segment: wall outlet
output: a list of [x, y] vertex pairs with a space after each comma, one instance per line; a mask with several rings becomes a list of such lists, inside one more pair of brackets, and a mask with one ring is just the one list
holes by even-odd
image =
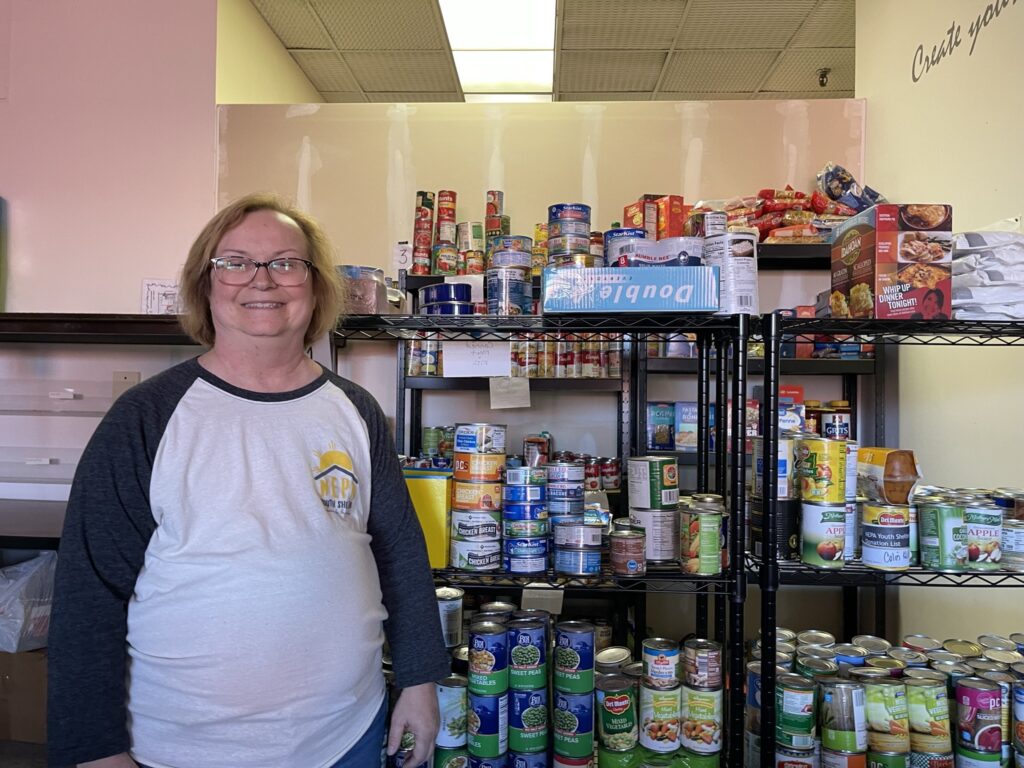
[[115, 400], [127, 390], [141, 381], [141, 376], [140, 372], [134, 371], [114, 371], [112, 378], [112, 397]]

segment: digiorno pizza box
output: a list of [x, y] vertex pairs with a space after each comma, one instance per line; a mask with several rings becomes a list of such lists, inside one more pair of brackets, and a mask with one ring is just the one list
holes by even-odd
[[836, 229], [831, 250], [831, 285], [830, 308], [832, 317], [894, 319], [947, 319], [951, 316], [952, 208], [946, 204], [886, 204], [874, 206], [848, 219]]

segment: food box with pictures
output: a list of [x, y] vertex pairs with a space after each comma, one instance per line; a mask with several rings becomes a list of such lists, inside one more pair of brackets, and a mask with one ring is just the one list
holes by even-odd
[[944, 204], [879, 204], [851, 217], [836, 230], [831, 251], [832, 268], [830, 308], [832, 317], [929, 320], [944, 320], [950, 317], [952, 245], [952, 208]]

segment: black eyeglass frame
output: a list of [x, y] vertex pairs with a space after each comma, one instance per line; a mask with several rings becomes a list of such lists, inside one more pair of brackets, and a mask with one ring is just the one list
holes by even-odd
[[253, 281], [260, 268], [266, 268], [269, 277], [276, 285], [280, 286], [274, 276], [270, 266], [276, 262], [289, 261], [301, 262], [307, 267], [303, 281], [287, 287], [295, 287], [305, 284], [312, 272], [316, 270], [316, 266], [312, 261], [295, 257], [283, 257], [265, 262], [260, 262], [245, 256], [221, 256], [209, 258], [214, 274], [221, 274], [222, 270], [218, 268], [218, 262], [230, 259], [243, 259], [254, 266], [252, 274], [248, 281], [241, 283], [228, 283], [221, 277], [217, 277], [227, 285], [242, 286], [247, 285]]

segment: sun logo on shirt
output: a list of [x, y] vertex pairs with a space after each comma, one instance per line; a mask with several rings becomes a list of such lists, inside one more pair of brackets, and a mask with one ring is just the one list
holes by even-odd
[[350, 511], [359, 481], [350, 456], [346, 452], [339, 450], [332, 444], [329, 449], [318, 455], [319, 463], [313, 470], [313, 478], [325, 509], [344, 515]]

